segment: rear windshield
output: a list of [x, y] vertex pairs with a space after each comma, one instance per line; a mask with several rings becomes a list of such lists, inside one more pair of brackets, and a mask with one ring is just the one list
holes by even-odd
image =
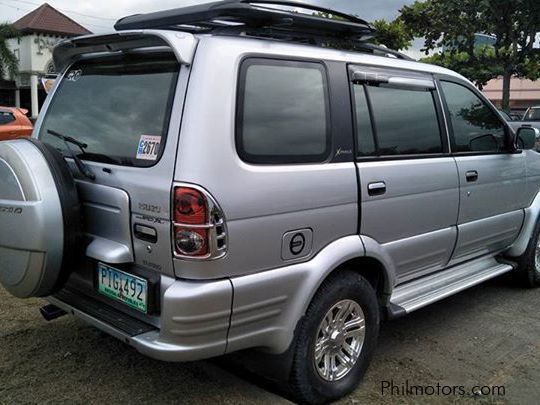
[[68, 145], [82, 159], [127, 166], [148, 167], [154, 164], [160, 159], [165, 144], [171, 110], [179, 69], [179, 64], [170, 53], [149, 56], [125, 56], [121, 58], [98, 59], [76, 63], [65, 74], [48, 109], [40, 130], [40, 140], [51, 144], [69, 156], [65, 142], [49, 134], [50, 130], [63, 135], [71, 137], [87, 145], [83, 151], [77, 146], [72, 144]]

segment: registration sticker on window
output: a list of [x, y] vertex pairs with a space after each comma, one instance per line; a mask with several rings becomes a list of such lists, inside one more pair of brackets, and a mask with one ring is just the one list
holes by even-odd
[[160, 148], [161, 140], [161, 136], [142, 135], [139, 142], [137, 152], [136, 159], [141, 160], [145, 160], [156, 161], [158, 157]]

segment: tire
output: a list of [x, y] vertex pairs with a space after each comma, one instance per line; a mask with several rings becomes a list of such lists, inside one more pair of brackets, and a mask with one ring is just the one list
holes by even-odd
[[520, 280], [525, 287], [532, 288], [540, 287], [540, 218], [536, 224], [531, 238], [524, 254], [518, 258], [517, 263], [518, 263], [517, 274]]
[[[292, 393], [300, 403], [321, 404], [336, 400], [350, 393], [358, 386], [368, 367], [377, 343], [380, 325], [380, 315], [377, 297], [373, 288], [366, 279], [356, 273], [344, 271], [325, 281], [316, 294], [298, 328], [293, 356], [293, 363], [289, 382]], [[336, 351], [343, 358], [345, 343], [352, 347], [358, 347], [363, 333], [352, 327], [348, 331], [356, 331], [355, 338], [344, 339], [343, 333], [346, 329], [338, 327], [334, 329], [333, 339], [329, 339], [322, 330], [331, 318], [339, 319], [339, 311], [347, 307], [351, 313], [342, 318], [347, 324], [354, 320], [360, 325], [359, 318], [364, 317], [363, 342], [356, 354], [357, 358], [349, 368], [336, 357]], [[315, 352], [317, 341], [322, 349], [320, 353], [328, 353], [327, 360], [334, 356], [334, 367], [325, 367], [325, 356], [317, 363]], [[335, 370], [332, 374], [324, 372], [330, 369]], [[349, 355], [347, 359], [352, 360], [354, 356]]]
[[81, 206], [75, 180], [63, 156], [59, 151], [49, 144], [40, 142], [36, 139], [28, 138], [41, 152], [47, 161], [50, 170], [53, 176], [60, 199], [62, 211], [64, 237], [62, 263], [58, 277], [56, 281], [49, 290], [41, 293], [41, 297], [48, 296], [62, 289], [82, 253], [82, 219]]
[[62, 155], [51, 146], [31, 138], [0, 143], [0, 230], [0, 282], [8, 292], [19, 298], [40, 297], [49, 296], [63, 287], [82, 252], [82, 228], [81, 209], [75, 182], [69, 168]]

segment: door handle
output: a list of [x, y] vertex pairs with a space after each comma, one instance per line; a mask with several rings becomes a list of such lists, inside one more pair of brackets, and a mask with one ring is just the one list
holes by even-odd
[[477, 171], [475, 170], [471, 171], [468, 171], [466, 174], [466, 178], [467, 182], [475, 182], [477, 181], [479, 176]]
[[157, 243], [158, 238], [157, 231], [155, 228], [139, 224], [135, 224], [134, 227], [134, 233], [136, 238], [147, 242], [153, 243]]
[[382, 195], [386, 193], [386, 186], [385, 182], [380, 181], [382, 182], [375, 182], [368, 184], [368, 194], [371, 196], [375, 196]]

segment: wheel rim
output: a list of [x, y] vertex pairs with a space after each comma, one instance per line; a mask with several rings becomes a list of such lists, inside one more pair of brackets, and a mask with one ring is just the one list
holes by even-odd
[[539, 275], [540, 273], [540, 239], [537, 243], [537, 245], [535, 251], [535, 270]]
[[315, 367], [320, 377], [325, 380], [331, 382], [335, 382], [343, 378], [353, 369], [357, 362], [362, 350], [365, 338], [365, 316], [359, 304], [351, 300], [343, 300], [334, 305], [327, 313], [323, 319], [318, 329], [313, 354]]

